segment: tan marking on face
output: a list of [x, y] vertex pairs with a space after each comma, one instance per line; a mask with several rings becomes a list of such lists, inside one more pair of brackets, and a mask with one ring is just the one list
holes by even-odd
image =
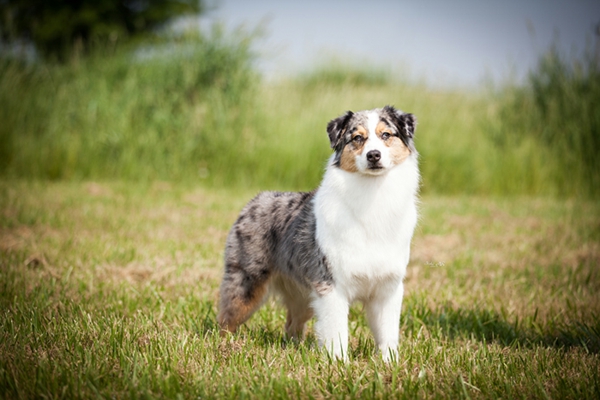
[[[356, 165], [356, 157], [360, 155], [364, 147], [368, 134], [367, 130], [360, 125], [352, 135], [351, 139], [351, 143], [348, 143], [344, 148], [340, 157], [340, 168], [349, 172], [358, 172], [358, 169]], [[354, 141], [354, 137], [361, 135], [365, 139], [361, 142]]]
[[401, 139], [393, 135], [386, 143], [391, 141], [390, 148], [390, 156], [391, 160], [394, 165], [398, 165], [400, 164], [409, 157], [411, 153], [409, 148], [405, 145]]
[[392, 132], [388, 125], [384, 122], [380, 120], [376, 127], [376, 132], [377, 136], [381, 138], [381, 135], [386, 131], [391, 134]]
[[376, 128], [376, 132], [377, 136], [382, 139], [386, 146], [390, 148], [390, 158], [393, 165], [397, 165], [402, 163], [410, 154], [410, 150], [399, 137], [395, 136], [390, 136], [387, 140], [383, 140], [382, 135], [386, 132], [392, 135], [392, 131], [388, 125], [384, 122], [380, 121]]

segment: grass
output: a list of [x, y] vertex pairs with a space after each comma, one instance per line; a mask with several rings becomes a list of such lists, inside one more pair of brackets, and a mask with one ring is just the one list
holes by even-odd
[[311, 326], [307, 340], [297, 344], [283, 339], [284, 312], [270, 301], [234, 336], [220, 338], [216, 325], [215, 312], [225, 235], [241, 207], [255, 192], [238, 189], [209, 189], [196, 185], [157, 182], [150, 184], [4, 180], [0, 184], [0, 396], [4, 398], [142, 398], [416, 398], [598, 398], [600, 394], [600, 208], [595, 201], [521, 197], [515, 198], [425, 195], [408, 273], [401, 327], [400, 355], [397, 363], [385, 365], [378, 358], [360, 306], [352, 307], [350, 361], [346, 364], [331, 361], [316, 349]]
[[287, 81], [263, 83], [253, 71], [249, 35], [230, 36], [217, 32], [212, 35], [171, 37], [147, 47], [103, 50], [89, 57], [62, 64], [23, 64], [13, 60], [0, 59], [0, 175], [9, 179], [170, 181], [191, 183], [198, 181], [212, 187], [307, 189], [318, 185], [329, 149], [325, 128], [328, 121], [348, 110], [372, 109], [389, 103], [416, 115], [419, 122], [415, 140], [420, 151], [424, 193], [494, 195], [549, 195], [564, 198], [597, 196], [600, 179], [598, 171], [598, 73], [591, 67], [577, 74], [555, 57], [532, 73], [531, 82], [523, 87], [481, 91], [441, 90], [399, 80], [394, 73], [371, 67], [344, 66], [340, 63], [327, 64]]
[[252, 58], [247, 40], [230, 38], [217, 31], [210, 36], [186, 36], [163, 39], [138, 48], [100, 49], [89, 57], [74, 60], [66, 64], [24, 64], [18, 61], [0, 58], [0, 117], [3, 121], [0, 131], [0, 153], [3, 157], [0, 165], [3, 175], [43, 179], [74, 179], [108, 177], [136, 179], [179, 179], [191, 173], [196, 177], [207, 151], [216, 150], [215, 138], [220, 138], [222, 143], [232, 139], [230, 135], [214, 136], [216, 127], [225, 123], [233, 126], [240, 121], [231, 112], [223, 119], [222, 110], [241, 104], [246, 95], [250, 95], [255, 76], [250, 66]]
[[600, 192], [600, 103], [600, 64], [599, 41], [594, 52], [590, 48], [582, 59], [568, 59], [553, 46], [539, 61], [537, 68], [530, 73], [527, 85], [519, 87], [507, 87], [503, 89], [499, 116], [504, 122], [501, 126], [498, 135], [492, 135], [499, 145], [517, 141], [524, 137], [534, 139], [536, 143], [551, 151], [551, 156], [562, 170], [570, 172], [567, 174], [555, 173], [555, 183], [561, 191], [575, 193], [579, 195], [598, 196]]

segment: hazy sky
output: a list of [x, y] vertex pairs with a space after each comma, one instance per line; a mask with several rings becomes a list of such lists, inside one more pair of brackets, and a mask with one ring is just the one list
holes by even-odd
[[497, 81], [507, 78], [512, 71], [521, 78], [555, 39], [566, 54], [584, 50], [586, 43], [593, 44], [595, 27], [600, 21], [600, 0], [459, 0], [455, 1], [433, 0], [412, 1], [388, 0], [299, 0], [217, 0], [217, 8], [202, 20], [221, 21], [230, 29], [244, 24], [249, 29], [262, 26], [266, 35], [255, 44], [261, 55], [259, 67], [267, 77], [284, 75], [309, 68], [316, 63], [334, 58], [357, 64], [366, 63], [425, 79], [432, 84], [471, 85], [479, 83], [487, 75]]

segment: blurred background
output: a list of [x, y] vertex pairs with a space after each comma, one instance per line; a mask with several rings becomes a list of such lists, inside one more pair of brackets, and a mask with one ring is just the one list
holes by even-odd
[[330, 150], [325, 130], [328, 121], [346, 111], [374, 108], [390, 104], [416, 115], [419, 122], [415, 141], [420, 154], [424, 194], [545, 195], [564, 197], [593, 197], [600, 194], [600, 2], [581, 0], [479, 2], [473, 0], [447, 1], [361, 1], [324, 0], [288, 1], [104, 0], [100, 1], [0, 0], [0, 176], [5, 179], [167, 181], [236, 188], [311, 189], [319, 183]]
[[240, 26], [261, 28], [266, 35], [257, 42], [256, 49], [261, 55], [257, 65], [268, 80], [311, 69], [316, 65], [338, 60], [345, 63], [374, 65], [386, 68], [397, 77], [426, 82], [431, 85], [447, 87], [473, 87], [490, 80], [501, 82], [514, 79], [522, 83], [528, 71], [534, 68], [540, 56], [553, 45], [557, 45], [566, 55], [580, 57], [593, 36], [593, 32], [600, 20], [600, 2], [593, 0], [570, 1], [542, 0], [484, 2], [473, 0], [427, 0], [423, 1], [381, 0], [362, 1], [354, 0], [306, 0], [301, 2], [289, 0], [224, 0], [211, 7], [198, 21], [201, 26], [208, 26], [214, 20], [222, 21], [230, 30]]

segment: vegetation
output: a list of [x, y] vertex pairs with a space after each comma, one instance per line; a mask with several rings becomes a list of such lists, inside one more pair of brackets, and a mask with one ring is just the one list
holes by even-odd
[[414, 241], [402, 317], [399, 361], [386, 366], [378, 357], [360, 306], [352, 308], [350, 358], [347, 364], [333, 362], [317, 350], [311, 325], [306, 341], [297, 344], [283, 339], [285, 312], [271, 301], [233, 336], [220, 338], [215, 317], [224, 239], [240, 208], [256, 192], [225, 189], [219, 190], [162, 182], [145, 185], [127, 183], [11, 182], [0, 186], [0, 398], [199, 398], [470, 398], [548, 398], [595, 399], [600, 395], [600, 275], [600, 206], [595, 202], [542, 199], [491, 199], [457, 196], [423, 196], [421, 221]]
[[[3, 174], [15, 177], [46, 179], [114, 178], [119, 179], [179, 179], [184, 175], [196, 174], [205, 161], [205, 151], [214, 151], [233, 137], [232, 129], [243, 115], [238, 110], [243, 98], [249, 96], [253, 76], [250, 66], [251, 59], [247, 41], [234, 41], [215, 31], [208, 37], [195, 35], [172, 36], [133, 50], [128, 48], [112, 56], [102, 52], [66, 65], [46, 64], [24, 65], [18, 62], [6, 61], [0, 65], [0, 120], [0, 150]], [[225, 110], [231, 110], [225, 117]]]
[[556, 187], [562, 193], [573, 193], [596, 196], [600, 194], [600, 55], [588, 51], [583, 60], [568, 61], [556, 48], [551, 48], [549, 52], [540, 60], [537, 69], [530, 74], [527, 86], [510, 88], [504, 91], [499, 115], [502, 121], [499, 134], [496, 139], [501, 148], [508, 148], [510, 144], [525, 138], [531, 138], [537, 143], [550, 149], [552, 158], [556, 160], [556, 168], [567, 172], [554, 174]]
[[262, 85], [252, 70], [253, 55], [249, 48], [251, 37], [244, 33], [232, 37], [216, 31], [207, 36], [189, 35], [172, 36], [135, 50], [130, 47], [100, 51], [91, 56], [62, 65], [30, 64], [4, 60], [0, 65], [0, 174], [6, 177], [32, 179], [61, 179], [202, 181], [205, 185], [293, 189], [308, 189], [318, 184], [329, 150], [325, 130], [328, 121], [346, 110], [370, 108], [390, 103], [417, 115], [419, 124], [415, 141], [420, 152], [424, 192], [440, 193], [552, 195], [564, 197], [597, 195], [600, 186], [598, 152], [599, 91], [598, 74], [593, 60], [579, 69], [570, 68], [558, 57], [545, 58], [526, 86], [474, 93], [456, 90], [432, 89], [418, 84], [401, 82], [376, 69], [325, 67], [295, 79]]

